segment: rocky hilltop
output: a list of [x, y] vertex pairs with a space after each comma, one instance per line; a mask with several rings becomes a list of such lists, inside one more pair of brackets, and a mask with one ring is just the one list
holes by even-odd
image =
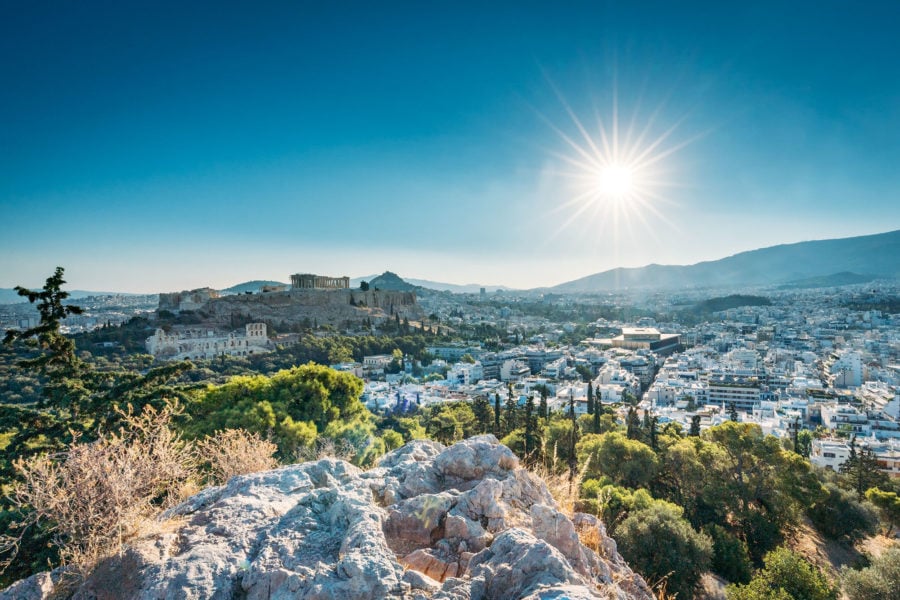
[[[226, 486], [209, 488], [162, 515], [172, 526], [127, 548], [123, 553], [104, 562], [73, 592], [76, 599], [138, 598], [143, 599], [365, 599], [386, 598], [450, 600], [479, 599], [651, 599], [647, 584], [625, 564], [601, 522], [588, 515], [576, 514], [574, 521], [560, 512], [543, 481], [521, 468], [515, 455], [492, 436], [480, 436], [446, 447], [432, 441], [416, 441], [384, 456], [378, 467], [365, 472], [341, 460], [324, 459], [231, 479]], [[60, 598], [58, 571], [36, 575], [0, 592], [0, 600]], [[596, 540], [597, 552], [580, 543], [579, 530]]]

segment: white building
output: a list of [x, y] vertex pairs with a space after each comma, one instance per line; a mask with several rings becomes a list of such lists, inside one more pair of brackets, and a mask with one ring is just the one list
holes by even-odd
[[167, 332], [158, 328], [153, 335], [146, 340], [146, 347], [149, 353], [155, 357], [166, 360], [180, 360], [191, 359], [198, 360], [209, 359], [224, 355], [233, 356], [248, 356], [272, 351], [272, 344], [269, 342], [265, 323], [248, 323], [243, 332], [239, 331], [223, 334], [210, 330], [188, 330]]
[[863, 380], [863, 369], [861, 355], [857, 352], [846, 352], [834, 355], [834, 360], [829, 367], [829, 371], [832, 381], [833, 387], [842, 388], [857, 387], [861, 385]]
[[842, 464], [849, 458], [850, 452], [849, 446], [846, 442], [839, 440], [813, 439], [810, 456], [810, 462], [815, 465], [832, 469], [837, 472]]

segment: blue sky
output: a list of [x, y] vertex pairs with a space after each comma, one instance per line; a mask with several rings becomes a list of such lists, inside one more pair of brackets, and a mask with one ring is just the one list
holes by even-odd
[[[7, 2], [0, 4], [0, 259], [0, 287], [39, 284], [59, 263], [73, 288], [157, 291], [209, 285], [221, 287], [256, 277], [284, 280], [296, 270], [355, 276], [390, 270], [411, 277], [529, 287], [551, 285], [616, 266], [690, 263], [780, 243], [900, 229], [900, 4], [889, 2], [628, 3], [486, 3], [86, 2]], [[618, 222], [602, 205], [580, 212], [565, 158], [575, 154], [558, 132], [579, 139], [567, 106], [597, 141], [599, 120], [611, 127], [615, 99], [621, 132], [647, 130], [643, 147], [675, 127], [654, 150], [654, 197], [622, 207]]]

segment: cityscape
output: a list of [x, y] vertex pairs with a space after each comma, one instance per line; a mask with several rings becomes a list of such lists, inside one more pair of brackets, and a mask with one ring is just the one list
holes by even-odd
[[880, 1], [710, 2], [341, 2], [203, 0], [112, 3], [84, 0], [76, 3], [0, 2], [0, 438], [0, 600], [900, 600], [900, 4]]

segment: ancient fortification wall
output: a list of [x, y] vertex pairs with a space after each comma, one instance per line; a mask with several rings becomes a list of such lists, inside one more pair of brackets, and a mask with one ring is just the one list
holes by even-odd
[[227, 326], [236, 318], [265, 322], [276, 326], [281, 325], [299, 324], [307, 320], [316, 322], [320, 325], [329, 324], [340, 326], [348, 321], [359, 322], [369, 319], [376, 323], [384, 319], [391, 319], [398, 315], [402, 319], [419, 320], [423, 315], [414, 292], [388, 291], [366, 291], [343, 289], [329, 290], [296, 290], [269, 293], [236, 295], [210, 299], [197, 309], [214, 323]]

